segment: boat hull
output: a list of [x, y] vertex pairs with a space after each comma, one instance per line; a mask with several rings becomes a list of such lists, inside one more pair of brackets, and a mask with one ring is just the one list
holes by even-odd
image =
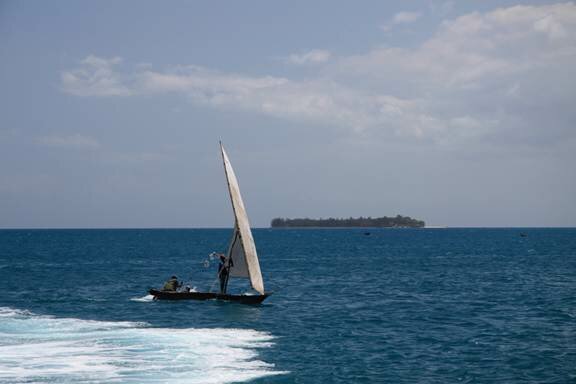
[[209, 292], [185, 292], [163, 291], [150, 288], [149, 293], [153, 296], [155, 300], [197, 300], [201, 301], [208, 300], [218, 300], [242, 303], [243, 304], [260, 304], [271, 294], [257, 295], [236, 295], [224, 294]]

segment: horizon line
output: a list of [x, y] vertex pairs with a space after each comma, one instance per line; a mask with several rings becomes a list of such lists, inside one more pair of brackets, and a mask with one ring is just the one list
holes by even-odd
[[[567, 229], [576, 228], [576, 226], [446, 226], [402, 227], [376, 227], [372, 226], [364, 227], [357, 226], [347, 227], [324, 227], [320, 226], [302, 227], [275, 227], [269, 226], [265, 227], [261, 226], [251, 227], [251, 229], [276, 229], [280, 230], [301, 229], [421, 229], [508, 229], [544, 229], [563, 228]], [[168, 226], [164, 227], [0, 227], [0, 231], [3, 230], [158, 230], [213, 229], [233, 229], [233, 226], [195, 227], [173, 227]]]

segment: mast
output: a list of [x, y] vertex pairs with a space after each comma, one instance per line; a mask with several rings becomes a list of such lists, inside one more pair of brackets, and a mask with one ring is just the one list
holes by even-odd
[[240, 277], [249, 278], [252, 288], [262, 294], [265, 294], [262, 276], [260, 268], [255, 245], [245, 207], [241, 196], [237, 179], [221, 141], [220, 143], [221, 151], [228, 188], [235, 218], [234, 233], [228, 250], [229, 270], [229, 277]]

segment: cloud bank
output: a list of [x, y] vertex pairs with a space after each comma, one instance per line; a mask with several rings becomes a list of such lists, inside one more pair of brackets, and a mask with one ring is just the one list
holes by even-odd
[[[315, 64], [315, 74], [306, 79], [294, 79], [276, 76], [251, 76], [223, 72], [196, 66], [179, 66], [166, 70], [142, 69], [120, 71], [121, 59], [89, 56], [83, 60], [78, 68], [61, 73], [62, 90], [75, 96], [118, 97], [176, 93], [188, 98], [193, 103], [226, 110], [240, 110], [292, 120], [329, 126], [363, 136], [427, 140], [442, 144], [471, 140], [538, 145], [552, 145], [575, 140], [574, 125], [576, 113], [572, 103], [576, 98], [576, 6], [573, 2], [540, 6], [516, 6], [483, 13], [475, 12], [442, 22], [433, 35], [414, 48], [387, 46], [377, 47], [360, 55], [332, 57], [329, 52], [317, 50], [288, 56], [288, 61], [294, 64]], [[393, 17], [396, 23], [410, 23], [421, 15], [403, 12]]]

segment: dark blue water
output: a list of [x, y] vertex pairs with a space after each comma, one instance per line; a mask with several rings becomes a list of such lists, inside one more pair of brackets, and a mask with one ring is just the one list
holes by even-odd
[[[0, 382], [178, 382], [207, 383], [245, 381], [271, 383], [576, 383], [576, 229], [370, 229], [368, 236], [365, 229], [255, 230], [254, 235], [259, 253], [266, 289], [276, 292], [261, 306], [206, 302], [151, 302], [144, 297], [148, 287], [159, 285], [174, 273], [201, 290], [213, 283], [216, 265], [203, 266], [209, 252], [225, 250], [231, 230], [0, 230], [0, 328]], [[28, 364], [26, 372], [17, 368]]]

